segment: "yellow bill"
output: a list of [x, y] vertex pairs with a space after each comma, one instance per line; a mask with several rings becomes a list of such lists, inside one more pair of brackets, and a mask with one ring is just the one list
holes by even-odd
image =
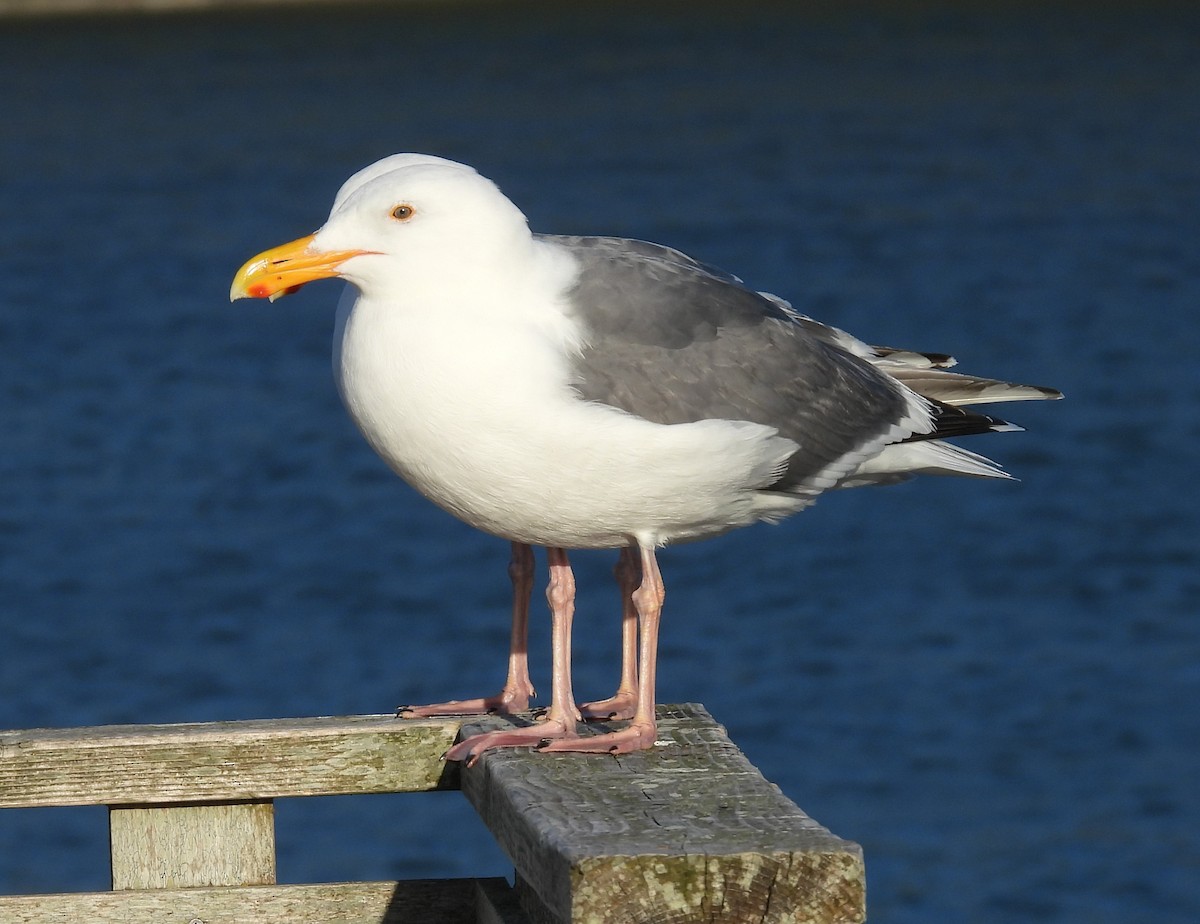
[[308, 282], [336, 276], [342, 264], [353, 257], [369, 253], [363, 250], [321, 251], [314, 249], [314, 234], [296, 240], [265, 251], [248, 260], [236, 273], [230, 291], [231, 301], [243, 298], [267, 298], [273, 301], [281, 296], [292, 293]]

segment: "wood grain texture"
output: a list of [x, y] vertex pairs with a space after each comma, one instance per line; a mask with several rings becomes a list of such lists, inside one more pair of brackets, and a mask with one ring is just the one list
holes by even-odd
[[408, 792], [458, 788], [457, 765], [444, 763], [440, 757], [454, 741], [462, 719], [401, 720], [391, 716], [357, 716], [353, 717], [265, 720], [177, 725], [111, 726], [71, 729], [42, 729], [0, 732], [0, 808], [38, 806], [140, 804], [256, 800], [278, 797], [383, 792]]
[[[534, 921], [672, 924], [687, 921], [738, 922], [858, 922], [865, 919], [864, 874], [861, 847], [830, 834], [760, 775], [701, 706], [660, 707], [659, 741], [653, 749], [625, 756], [536, 754], [526, 750], [488, 752], [475, 768], [463, 771], [462, 787], [515, 865], [524, 907]], [[503, 726], [505, 720], [489, 718], [463, 731]]]
[[[760, 775], [701, 706], [660, 707], [659, 740], [652, 749], [629, 755], [536, 754], [527, 749], [491, 751], [470, 771], [440, 760], [464, 719], [401, 720], [382, 716], [0, 732], [0, 807], [101, 804], [113, 806], [114, 881], [124, 892], [0, 898], [0, 922], [234, 923], [287, 921], [291, 924], [446, 921], [629, 924], [696, 922], [860, 922], [865, 918], [862, 849], [824, 830]], [[300, 886], [234, 885], [273, 878], [271, 800], [275, 797], [458, 788], [460, 784], [516, 867], [517, 888], [399, 882]], [[475, 719], [465, 733], [531, 719]]]
[[[237, 924], [475, 924], [482, 912], [495, 916], [481, 919], [492, 924], [525, 924], [508, 892], [510, 887], [501, 879], [480, 880], [460, 879], [293, 885], [174, 889], [0, 897], [0, 921], [11, 924]], [[476, 911], [480, 893], [489, 898], [484, 912]]]
[[273, 802], [267, 801], [174, 806], [114, 807], [109, 810], [112, 882], [113, 890], [275, 884], [275, 848]]

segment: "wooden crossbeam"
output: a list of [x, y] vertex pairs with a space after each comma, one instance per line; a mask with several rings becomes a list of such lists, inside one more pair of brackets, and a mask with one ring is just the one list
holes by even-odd
[[184, 724], [0, 731], [0, 808], [45, 806], [147, 804], [228, 801], [282, 797], [457, 789], [457, 766], [440, 760], [458, 733], [462, 719], [399, 720], [393, 716], [358, 716]]
[[7, 924], [202, 924], [417, 924], [529, 924], [504, 879], [458, 879], [170, 889], [0, 897], [0, 920]]

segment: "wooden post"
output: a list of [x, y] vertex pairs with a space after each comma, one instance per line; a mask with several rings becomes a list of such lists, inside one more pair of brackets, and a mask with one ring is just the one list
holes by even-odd
[[275, 884], [275, 849], [273, 804], [271, 800], [168, 806], [110, 806], [110, 839], [113, 890], [181, 888], [187, 887], [264, 885]]

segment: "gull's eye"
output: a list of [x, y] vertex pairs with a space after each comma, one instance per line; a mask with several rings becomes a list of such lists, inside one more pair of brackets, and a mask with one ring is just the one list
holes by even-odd
[[407, 221], [413, 217], [415, 213], [415, 209], [409, 204], [399, 204], [391, 211], [391, 217], [399, 221]]

